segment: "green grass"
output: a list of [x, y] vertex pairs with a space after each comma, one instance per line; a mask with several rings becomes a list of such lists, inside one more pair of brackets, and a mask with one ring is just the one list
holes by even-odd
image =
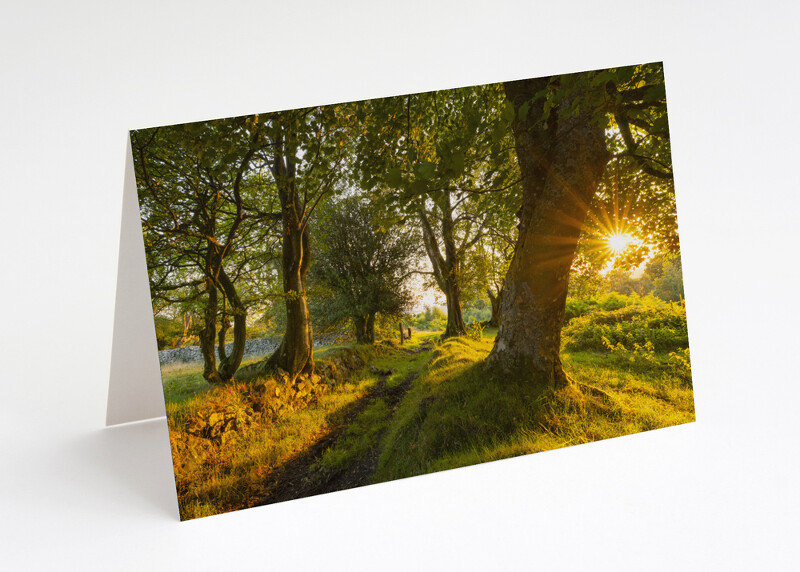
[[182, 403], [207, 390], [210, 386], [207, 381], [203, 378], [202, 373], [203, 368], [202, 364], [192, 363], [186, 364], [170, 364], [161, 367], [162, 382], [166, 401], [168, 404]]
[[[166, 404], [182, 404], [203, 393], [211, 388], [210, 384], [203, 378], [203, 362], [191, 362], [189, 363], [177, 363], [162, 365], [160, 369]], [[266, 357], [255, 355], [246, 357], [242, 362], [242, 366], [257, 362]]]
[[[394, 412], [383, 398], [378, 398], [350, 423], [335, 444], [324, 453], [317, 463], [318, 468], [324, 470], [334, 470], [343, 468], [375, 447], [377, 440], [386, 430]], [[386, 389], [392, 389], [397, 387], [416, 372], [418, 372], [431, 357], [430, 352], [421, 352], [415, 355], [410, 355], [403, 353], [394, 353], [379, 357], [371, 363], [378, 369], [384, 371], [394, 371], [386, 379]], [[423, 342], [436, 336], [434, 334], [422, 336], [405, 344], [407, 348], [416, 349]]]
[[354, 422], [347, 427], [334, 446], [326, 450], [316, 465], [320, 469], [333, 470], [345, 467], [369, 451], [375, 444], [375, 440], [384, 429], [391, 412], [385, 400], [378, 399], [362, 412]]
[[[439, 332], [418, 332], [400, 348], [395, 342], [365, 346], [334, 346], [314, 351], [319, 364], [339, 359], [339, 364], [366, 363], [363, 367], [349, 367], [345, 377], [333, 383], [314, 386], [323, 390], [301, 400], [291, 397], [293, 387], [279, 377], [236, 385], [210, 388], [201, 375], [201, 364], [164, 367], [164, 384], [181, 514], [186, 519], [247, 507], [262, 498], [274, 472], [325, 438], [330, 444], [312, 462], [307, 479], [314, 479], [377, 457], [377, 468], [371, 479], [379, 482], [619, 436], [694, 421], [691, 379], [684, 376], [674, 355], [650, 350], [575, 351], [562, 353], [563, 364], [575, 383], [562, 391], [539, 391], [510, 379], [493, 379], [482, 365], [492, 346], [497, 330], [485, 329], [478, 340], [467, 337], [438, 341]], [[220, 443], [192, 433], [193, 424], [215, 412], [233, 414], [243, 425]]]
[[[203, 366], [202, 362], [193, 362], [191, 363], [174, 363], [161, 366], [161, 373], [165, 399], [168, 404], [180, 405], [212, 388], [202, 376]], [[338, 351], [353, 347], [352, 344], [339, 344], [337, 345], [323, 346], [314, 350], [314, 360], [323, 360]], [[417, 348], [421, 343], [437, 338], [440, 332], [415, 332], [411, 340], [405, 342], [405, 348]], [[242, 367], [260, 361], [266, 357], [262, 355], [252, 355], [242, 360]], [[372, 362], [381, 369], [388, 369], [393, 368], [391, 359], [383, 361], [379, 360]], [[402, 360], [398, 360], [398, 364], [402, 365]]]
[[461, 338], [448, 341], [439, 346], [425, 374], [418, 379], [391, 422], [384, 439], [375, 482], [390, 480], [603, 439], [694, 421], [692, 390], [680, 379], [673, 379], [660, 364], [649, 364], [650, 370], [641, 365], [634, 373], [609, 364], [608, 355], [587, 352], [563, 355], [566, 370], [577, 383], [559, 392], [538, 392], [512, 380], [492, 380], [483, 369], [482, 362], [491, 348], [491, 338], [478, 341]]

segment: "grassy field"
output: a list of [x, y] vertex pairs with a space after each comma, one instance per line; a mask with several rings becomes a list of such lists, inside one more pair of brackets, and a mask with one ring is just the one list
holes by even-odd
[[319, 371], [328, 373], [327, 377], [290, 383], [280, 378], [210, 389], [202, 379], [200, 365], [164, 367], [164, 385], [181, 515], [187, 519], [258, 505], [624, 435], [694, 421], [692, 385], [676, 373], [668, 354], [651, 352], [644, 357], [587, 351], [563, 352], [564, 366], [575, 383], [560, 392], [536, 393], [512, 380], [491, 380], [483, 369], [483, 360], [491, 349], [495, 332], [486, 330], [480, 340], [464, 337], [436, 343], [437, 333], [423, 333], [402, 347], [392, 344], [327, 348], [315, 353]]

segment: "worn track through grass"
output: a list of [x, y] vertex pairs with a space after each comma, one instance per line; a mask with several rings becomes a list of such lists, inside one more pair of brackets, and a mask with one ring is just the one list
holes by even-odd
[[[384, 399], [393, 416], [397, 407], [408, 392], [424, 367], [424, 364], [410, 372], [397, 386], [389, 387], [387, 381], [394, 371], [379, 371], [380, 378], [374, 387], [364, 396], [352, 404], [344, 411], [340, 421], [324, 435], [301, 453], [288, 461], [269, 476], [271, 481], [262, 497], [249, 506], [260, 506], [357, 487], [370, 484], [371, 478], [376, 471], [380, 454], [380, 435], [375, 441], [375, 445], [343, 468], [335, 470], [315, 470], [321, 458], [329, 448], [333, 447], [352, 422], [371, 405], [379, 399]], [[433, 345], [426, 343], [412, 350], [399, 349], [411, 355], [432, 351]]]

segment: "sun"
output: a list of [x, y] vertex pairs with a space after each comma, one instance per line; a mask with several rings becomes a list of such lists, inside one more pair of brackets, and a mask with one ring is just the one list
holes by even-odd
[[629, 234], [620, 232], [615, 232], [608, 235], [606, 240], [609, 250], [616, 255], [620, 254], [626, 250], [630, 244], [637, 242], [635, 238]]

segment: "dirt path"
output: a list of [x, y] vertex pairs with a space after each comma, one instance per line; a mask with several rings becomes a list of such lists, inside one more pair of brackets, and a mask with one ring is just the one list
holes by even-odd
[[[325, 452], [336, 443], [350, 424], [365, 410], [379, 398], [385, 401], [393, 415], [397, 407], [412, 386], [413, 382], [419, 375], [422, 368], [419, 367], [407, 375], [401, 382], [393, 387], [388, 387], [387, 380], [395, 372], [374, 370], [381, 376], [375, 386], [365, 395], [347, 407], [342, 419], [332, 430], [323, 436], [307, 449], [283, 465], [270, 476], [272, 482], [267, 488], [262, 498], [251, 506], [261, 506], [370, 484], [370, 480], [377, 468], [380, 452], [379, 444], [382, 434], [376, 438], [376, 445], [342, 469], [317, 473], [311, 469]], [[414, 355], [431, 350], [433, 345], [426, 344], [405, 352]]]

